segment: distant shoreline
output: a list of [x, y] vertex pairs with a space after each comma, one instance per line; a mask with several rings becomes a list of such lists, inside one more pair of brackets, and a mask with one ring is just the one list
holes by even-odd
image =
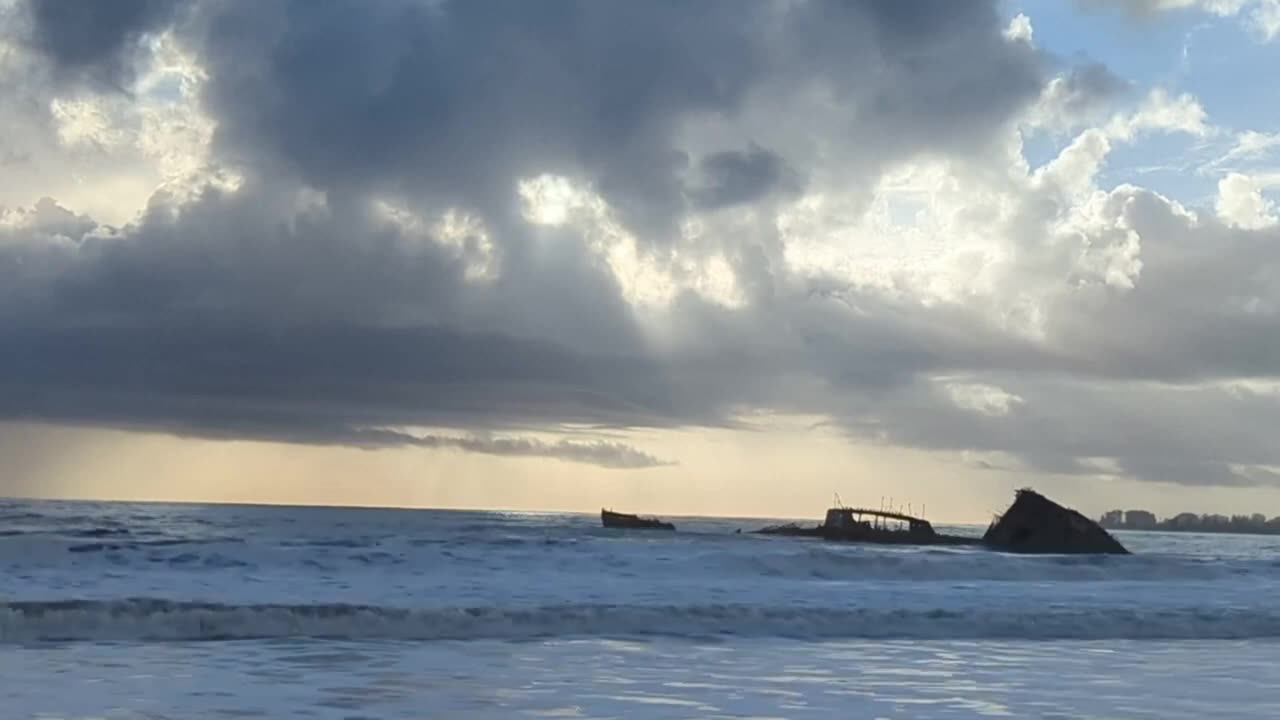
[[1138, 528], [1122, 526], [1114, 526], [1110, 527], [1104, 526], [1105, 530], [1138, 533], [1164, 533], [1199, 534], [1246, 535], [1280, 536], [1280, 530], [1266, 529], [1257, 529], [1253, 530], [1243, 529], [1224, 529], [1181, 527], [1154, 527]]
[[1147, 510], [1113, 510], [1103, 514], [1098, 523], [1107, 530], [1138, 532], [1166, 532], [1249, 535], [1280, 535], [1280, 517], [1267, 518], [1264, 514], [1240, 515], [1199, 514], [1187, 512], [1161, 520]]

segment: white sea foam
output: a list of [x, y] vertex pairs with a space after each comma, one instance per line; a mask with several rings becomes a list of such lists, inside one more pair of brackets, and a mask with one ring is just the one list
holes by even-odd
[[0, 604], [0, 642], [19, 643], [46, 641], [145, 641], [313, 638], [360, 640], [455, 640], [599, 637], [772, 637], [819, 640], [862, 638], [893, 639], [1235, 639], [1280, 637], [1280, 609], [1187, 608], [1154, 610], [1114, 608], [1058, 608], [1007, 610], [796, 608], [735, 605], [662, 606], [573, 604], [519, 609], [489, 607], [413, 609], [350, 605], [234, 605], [135, 598], [126, 600], [33, 602]]
[[621, 566], [637, 577], [697, 579], [812, 580], [837, 581], [919, 581], [1096, 582], [1206, 580], [1258, 578], [1280, 581], [1280, 563], [1273, 557], [1225, 558], [1163, 553], [1136, 554], [1129, 556], [1040, 556], [1008, 555], [977, 549], [886, 548], [873, 546], [837, 545], [798, 539], [683, 535], [657, 539], [529, 532], [518, 536], [461, 537], [413, 536], [290, 538], [194, 538], [60, 535], [29, 533], [0, 536], [0, 568], [52, 570], [64, 568], [85, 577], [94, 570], [189, 571], [240, 569], [269, 572], [318, 569], [330, 572], [357, 572], [378, 567], [401, 572], [471, 571], [479, 567], [497, 569], [512, 563], [526, 572], [567, 573], [609, 573]]
[[1280, 636], [1280, 538], [1125, 533], [1129, 557], [1008, 556], [969, 548], [885, 548], [733, 534], [772, 522], [676, 519], [680, 533], [608, 532], [595, 516], [0, 501], [0, 688], [4, 717], [271, 717], [282, 720], [398, 719], [402, 717], [833, 717], [1142, 716], [1173, 720], [1274, 716]]
[[1280, 566], [1272, 538], [1215, 538], [1209, 547], [1181, 538], [1134, 536], [1137, 554], [1123, 557], [1010, 556], [972, 548], [886, 548], [734, 534], [733, 529], [758, 523], [681, 520], [678, 533], [630, 533], [602, 530], [598, 518], [568, 515], [514, 516], [480, 513], [32, 503], [12, 508], [0, 552], [0, 641], [112, 640], [316, 637], [434, 639], [647, 636], [994, 638], [1122, 638], [1269, 637], [1280, 635], [1267, 599], [1280, 595]]
[[743, 570], [782, 579], [961, 581], [966, 580], [1024, 582], [1047, 581], [1067, 582], [1200, 580], [1250, 576], [1269, 576], [1280, 579], [1280, 567], [1274, 561], [1209, 561], [1202, 558], [1086, 555], [1072, 556], [1040, 556], [1010, 555], [980, 550], [938, 550], [926, 549], [892, 550], [815, 545], [796, 549], [771, 548], [769, 552], [754, 554], [736, 554], [723, 560], [741, 564]]
[[244, 716], [330, 720], [352, 717], [725, 717], [1032, 716], [1266, 717], [1273, 704], [1280, 636], [1280, 538], [1142, 534], [1122, 536], [1133, 557], [1010, 556], [969, 548], [885, 548], [734, 534], [772, 522], [677, 519], [679, 533], [612, 532], [600, 528], [598, 516], [0, 501], [0, 656], [9, 660], [0, 696], [6, 717], [123, 718]]

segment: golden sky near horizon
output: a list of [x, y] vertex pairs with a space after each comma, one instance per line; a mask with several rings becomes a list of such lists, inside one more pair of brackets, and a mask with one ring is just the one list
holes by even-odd
[[878, 506], [882, 497], [926, 513], [934, 522], [983, 523], [1010, 503], [1014, 489], [1030, 484], [1093, 517], [1110, 508], [1146, 508], [1163, 517], [1183, 511], [1280, 514], [1272, 493], [1257, 489], [1211, 489], [1109, 479], [1038, 477], [970, 467], [945, 454], [855, 444], [827, 432], [795, 428], [780, 433], [725, 430], [670, 431], [650, 434], [644, 447], [682, 458], [679, 465], [635, 470], [617, 470], [551, 459], [506, 458], [449, 450], [324, 447], [245, 441], [205, 440], [125, 431], [9, 424], [0, 433], [0, 456], [5, 458], [0, 495], [72, 499], [145, 500], [595, 512], [602, 507], [670, 515], [819, 519], [837, 491], [846, 504]]

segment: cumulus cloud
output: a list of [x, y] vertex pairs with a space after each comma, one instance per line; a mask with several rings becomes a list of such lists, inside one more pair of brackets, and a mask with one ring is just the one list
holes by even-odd
[[698, 206], [711, 209], [750, 203], [759, 200], [769, 193], [783, 191], [794, 193], [801, 189], [801, 181], [779, 156], [758, 146], [754, 146], [745, 151], [723, 151], [710, 154], [700, 160], [699, 165], [701, 180], [692, 190], [691, 195]]
[[1204, 136], [1210, 132], [1206, 110], [1191, 93], [1181, 93], [1175, 96], [1160, 88], [1151, 91], [1143, 103], [1135, 112], [1114, 118], [1107, 126], [1108, 134], [1120, 139], [1132, 139], [1135, 134], [1146, 131], [1179, 132], [1195, 136]]
[[1034, 29], [1031, 21], [1029, 17], [1023, 13], [1019, 13], [1010, 22], [1006, 28], [1005, 33], [1006, 38], [1024, 43], [1030, 46], [1034, 44]]
[[1216, 209], [1219, 216], [1223, 221], [1235, 227], [1251, 230], [1266, 228], [1278, 222], [1273, 202], [1263, 196], [1262, 191], [1265, 185], [1257, 179], [1238, 173], [1231, 173], [1219, 181]]
[[[1198, 122], [1135, 122], [1128, 115], [1115, 124], [1143, 129], [1116, 134], [1103, 127], [1083, 131], [1046, 165], [1028, 170], [1014, 182], [950, 169], [931, 179], [915, 222], [898, 237], [927, 248], [930, 231], [958, 243], [973, 234], [975, 254], [992, 235], [1004, 239], [985, 246], [986, 260], [974, 266], [966, 256], [930, 258], [933, 268], [914, 277], [898, 275], [894, 289], [929, 298], [966, 309], [948, 321], [966, 334], [985, 326], [993, 333], [974, 342], [989, 354], [962, 359], [962, 341], [921, 324], [938, 309], [910, 311], [914, 337], [942, 352], [918, 355], [919, 364], [891, 389], [847, 385], [830, 397], [829, 412], [854, 434], [893, 444], [949, 450], [992, 467], [1020, 467], [1040, 472], [1089, 475], [1107, 474], [1189, 484], [1243, 485], [1266, 474], [1239, 469], [1273, 464], [1276, 454], [1255, 430], [1280, 419], [1275, 395], [1241, 395], [1232, 390], [1245, 377], [1255, 386], [1277, 375], [1277, 236], [1272, 228], [1243, 234], [1215, 217], [1134, 185], [1101, 188], [1099, 172], [1116, 146], [1153, 130], [1197, 133]], [[868, 315], [881, 316], [887, 312], [850, 293], [849, 302]], [[949, 371], [969, 367], [960, 381]]]
[[[613, 439], [536, 439], [526, 429], [730, 426], [749, 408], [829, 416], [856, 437], [963, 454], [989, 465], [1067, 474], [1107, 471], [1173, 482], [1246, 482], [1280, 461], [1252, 424], [1277, 421], [1275, 397], [1241, 396], [1233, 387], [1278, 375], [1275, 229], [1255, 221], [1273, 211], [1231, 185], [1220, 218], [1132, 185], [1106, 186], [1101, 178], [1115, 149], [1156, 133], [1211, 136], [1209, 116], [1194, 95], [1148, 90], [1126, 108], [1130, 85], [1099, 63], [1067, 67], [1055, 77], [1031, 42], [1031, 22], [1004, 23], [993, 2], [464, 2], [245, 2], [97, 4], [92, 13], [28, 2], [25, 44], [38, 108], [107, 109], [103, 126], [53, 122], [54, 131], [122, 129], [113, 143], [90, 143], [102, 157], [177, 163], [138, 213], [110, 222], [59, 196], [9, 208], [0, 218], [0, 418], [367, 447], [415, 446], [640, 468], [668, 462]], [[170, 110], [187, 132], [147, 155], [134, 103]], [[1067, 138], [1050, 161], [1032, 167], [1021, 147], [1028, 124]], [[137, 91], [134, 97], [80, 82], [85, 75]], [[1195, 409], [1215, 420], [1201, 431]], [[50, 138], [60, 154], [75, 141]]]
[[122, 89], [131, 77], [144, 37], [171, 21], [180, 4], [180, 0], [113, 0], [109, 3], [87, 3], [82, 5], [55, 0], [27, 0], [25, 21], [29, 24], [29, 42], [39, 51], [50, 59], [56, 76], [65, 80], [99, 83], [113, 89]]
[[1115, 99], [1130, 90], [1130, 84], [1113, 73], [1106, 65], [1096, 62], [1091, 62], [1069, 68], [1067, 72], [1050, 80], [1045, 87], [1032, 120], [1038, 125], [1064, 131], [1075, 130], [1094, 124], [1113, 111]]

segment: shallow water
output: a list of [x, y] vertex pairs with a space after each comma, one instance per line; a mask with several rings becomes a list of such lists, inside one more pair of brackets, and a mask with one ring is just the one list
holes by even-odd
[[0, 653], [0, 703], [7, 717], [148, 719], [179, 718], [579, 718], [1171, 718], [1274, 717], [1280, 677], [1280, 647], [1271, 642], [1185, 641], [1044, 641], [805, 642], [776, 639], [705, 642], [669, 639], [634, 641], [546, 639], [534, 642], [446, 641], [431, 643], [322, 641], [237, 641], [220, 643], [98, 644], [12, 648]]
[[972, 549], [874, 548], [732, 533], [773, 522], [677, 518], [679, 533], [605, 531], [591, 515], [130, 504], [0, 502], [0, 708], [14, 718], [785, 717], [1127, 717], [1265, 717], [1280, 700], [1280, 538], [1240, 536], [1120, 535], [1138, 554], [1131, 557], [1013, 557]]

